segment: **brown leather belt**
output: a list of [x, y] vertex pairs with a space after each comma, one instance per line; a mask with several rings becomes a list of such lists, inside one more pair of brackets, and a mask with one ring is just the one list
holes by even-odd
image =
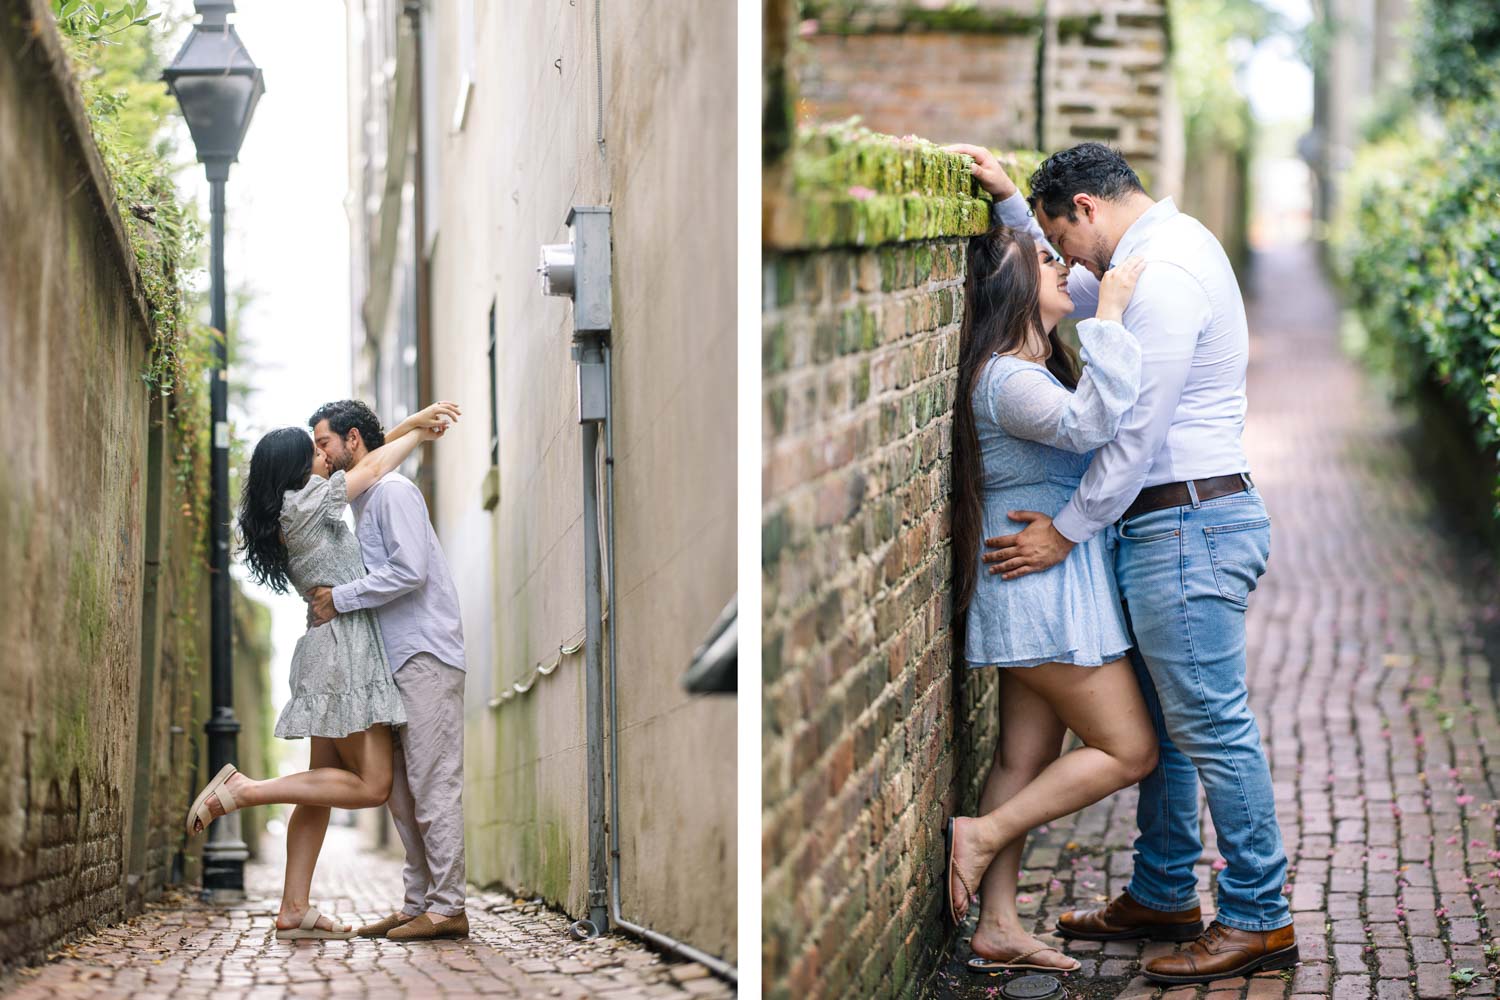
[[[1176, 482], [1144, 488], [1123, 515], [1122, 520], [1153, 511], [1188, 505], [1193, 501], [1186, 482]], [[1245, 491], [1254, 486], [1247, 472], [1197, 480], [1192, 483], [1200, 502]]]

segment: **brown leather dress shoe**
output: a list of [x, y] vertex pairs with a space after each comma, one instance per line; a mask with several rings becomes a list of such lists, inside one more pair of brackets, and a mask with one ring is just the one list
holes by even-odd
[[1174, 954], [1147, 961], [1142, 970], [1147, 979], [1161, 984], [1181, 984], [1204, 983], [1218, 979], [1245, 976], [1258, 972], [1288, 969], [1298, 964], [1299, 956], [1293, 925], [1266, 932], [1250, 932], [1227, 927], [1215, 921], [1198, 939]]
[[357, 931], [358, 936], [370, 938], [381, 938], [386, 936], [389, 931], [410, 922], [414, 918], [401, 912], [396, 911], [379, 921], [362, 926]]
[[387, 940], [422, 940], [440, 938], [458, 938], [467, 937], [470, 932], [466, 912], [434, 923], [425, 913], [406, 923], [387, 932], [386, 936]]
[[1196, 905], [1185, 911], [1158, 911], [1144, 906], [1124, 892], [1102, 908], [1066, 911], [1057, 921], [1056, 930], [1063, 937], [1076, 939], [1106, 941], [1140, 938], [1150, 940], [1176, 942], [1191, 941], [1203, 933], [1201, 908]]

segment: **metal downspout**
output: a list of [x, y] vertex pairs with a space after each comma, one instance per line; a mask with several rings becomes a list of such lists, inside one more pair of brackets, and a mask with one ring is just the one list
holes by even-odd
[[[605, 794], [602, 645], [601, 566], [598, 507], [597, 454], [599, 426], [595, 420], [581, 422], [585, 593], [585, 645], [589, 871], [589, 920], [601, 931], [607, 927], [606, 886]], [[598, 339], [591, 338], [578, 345], [579, 364], [596, 363], [600, 347]]]
[[[607, 515], [607, 559], [609, 638], [608, 676], [610, 777], [610, 851], [609, 912], [613, 925], [656, 946], [702, 964], [716, 974], [737, 984], [737, 969], [727, 962], [680, 941], [627, 920], [622, 914], [619, 894], [621, 857], [620, 850], [617, 685], [615, 673], [618, 623], [615, 595], [618, 588], [615, 567], [614, 471], [611, 348], [606, 342], [603, 349], [605, 404], [605, 503]], [[593, 461], [591, 455], [585, 463], [592, 469]]]

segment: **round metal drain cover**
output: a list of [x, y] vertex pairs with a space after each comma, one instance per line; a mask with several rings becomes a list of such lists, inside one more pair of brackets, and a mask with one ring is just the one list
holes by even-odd
[[1000, 990], [1000, 996], [1009, 1000], [1060, 1000], [1066, 996], [1058, 979], [1049, 975], [1028, 975], [1011, 980], [1003, 985]]

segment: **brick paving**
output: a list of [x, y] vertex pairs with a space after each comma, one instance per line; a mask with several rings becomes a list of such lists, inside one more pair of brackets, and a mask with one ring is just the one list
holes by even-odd
[[[0, 980], [0, 996], [10, 1000], [59, 997], [141, 998], [197, 998], [366, 997], [371, 999], [408, 997], [643, 998], [731, 998], [736, 991], [697, 963], [674, 962], [625, 937], [605, 937], [581, 943], [567, 936], [570, 917], [496, 893], [471, 891], [468, 908], [472, 934], [466, 940], [404, 943], [356, 938], [347, 942], [276, 942], [273, 922], [279, 903], [282, 867], [276, 856], [246, 867], [247, 901], [232, 907], [212, 907], [175, 893], [128, 922], [101, 930], [61, 950], [47, 963]], [[313, 884], [313, 905], [355, 924], [386, 915], [401, 898], [400, 861], [361, 850], [353, 829], [331, 826]], [[268, 835], [264, 841], [277, 850], [284, 841]]]
[[[1338, 311], [1310, 250], [1286, 247], [1259, 256], [1251, 311], [1252, 353], [1247, 449], [1274, 523], [1270, 568], [1250, 604], [1248, 646], [1250, 695], [1271, 760], [1278, 808], [1292, 869], [1290, 892], [1302, 959], [1298, 969], [1193, 988], [1157, 989], [1138, 975], [1139, 961], [1175, 946], [1074, 942], [1065, 947], [1084, 967], [1066, 979], [1069, 992], [1086, 997], [1243, 998], [1332, 997], [1338, 1000], [1496, 996], [1497, 941], [1490, 914], [1500, 913], [1494, 793], [1500, 778], [1500, 734], [1490, 661], [1500, 649], [1496, 566], [1449, 527], [1432, 493], [1414, 472], [1410, 448], [1421, 436], [1338, 348]], [[1044, 932], [1061, 910], [1104, 900], [1124, 888], [1130, 870], [1136, 793], [1128, 789], [1035, 836], [1025, 859], [1021, 909]], [[996, 996], [1003, 979], [966, 972], [967, 947], [959, 943], [929, 989], [931, 998]], [[1212, 913], [1215, 848], [1205, 807], [1205, 854], [1197, 867], [1204, 913]]]

